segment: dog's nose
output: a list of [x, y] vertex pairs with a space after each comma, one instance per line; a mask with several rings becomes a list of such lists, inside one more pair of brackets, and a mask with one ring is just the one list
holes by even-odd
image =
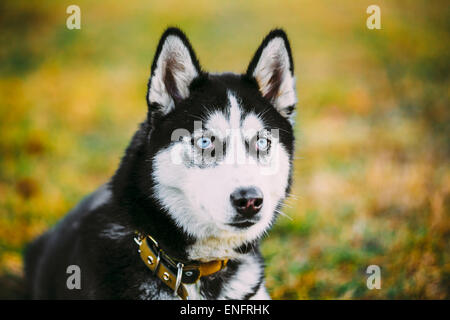
[[247, 188], [240, 188], [236, 190], [230, 195], [230, 199], [233, 206], [237, 212], [246, 218], [250, 218], [259, 212], [262, 207], [263, 203], [263, 193], [259, 188], [255, 187], [249, 187]]

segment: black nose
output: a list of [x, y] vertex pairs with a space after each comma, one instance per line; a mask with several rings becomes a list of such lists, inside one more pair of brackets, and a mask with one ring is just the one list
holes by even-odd
[[262, 192], [259, 188], [255, 187], [251, 187], [247, 188], [240, 188], [236, 190], [230, 195], [230, 199], [233, 206], [237, 212], [246, 218], [250, 218], [259, 212], [262, 207], [263, 203], [263, 196]]

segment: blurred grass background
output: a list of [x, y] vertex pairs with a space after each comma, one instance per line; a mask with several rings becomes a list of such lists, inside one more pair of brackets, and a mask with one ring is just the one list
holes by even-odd
[[[299, 97], [297, 134], [298, 140], [293, 196], [284, 210], [293, 220], [281, 217], [262, 246], [267, 265], [267, 286], [274, 299], [349, 299], [450, 298], [450, 232], [449, 55], [450, 11], [447, 1], [194, 1], [57, 1], [0, 1], [0, 298], [21, 297], [22, 253], [25, 244], [51, 226], [82, 198], [112, 176], [131, 136], [146, 113], [145, 94], [150, 65], [158, 39], [166, 26], [175, 25], [186, 31], [205, 70], [243, 72], [264, 35], [273, 27], [283, 27], [289, 35], [293, 50]], [[381, 266], [382, 290], [367, 290], [365, 269], [372, 264]], [[375, 3], [381, 7], [381, 30], [366, 29], [366, 7]], [[66, 9], [72, 3], [81, 7], [81, 30], [68, 30]]]

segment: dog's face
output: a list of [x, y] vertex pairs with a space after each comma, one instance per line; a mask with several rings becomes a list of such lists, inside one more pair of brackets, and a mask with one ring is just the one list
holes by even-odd
[[289, 44], [286, 36], [282, 30], [273, 31], [266, 37], [250, 63], [246, 74], [241, 75], [229, 74], [214, 75], [203, 72], [186, 37], [178, 29], [169, 29], [162, 37], [153, 62], [148, 94], [149, 118], [152, 128], [149, 141], [149, 155], [152, 166], [152, 197], [166, 209], [170, 216], [185, 232], [198, 239], [214, 237], [220, 239], [234, 237], [246, 243], [262, 235], [274, 221], [281, 202], [285, 197], [290, 185], [293, 150], [293, 113], [296, 100], [292, 61]]

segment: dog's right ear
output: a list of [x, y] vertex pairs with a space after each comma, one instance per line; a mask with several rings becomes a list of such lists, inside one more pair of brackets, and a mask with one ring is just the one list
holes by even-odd
[[148, 85], [147, 102], [151, 113], [156, 112], [161, 115], [165, 115], [175, 108], [176, 104], [189, 96], [189, 86], [195, 78], [199, 76], [201, 72], [201, 68], [193, 50], [186, 36], [180, 29], [174, 28], [168, 28], [163, 34], [158, 45], [151, 69], [151, 75]]

